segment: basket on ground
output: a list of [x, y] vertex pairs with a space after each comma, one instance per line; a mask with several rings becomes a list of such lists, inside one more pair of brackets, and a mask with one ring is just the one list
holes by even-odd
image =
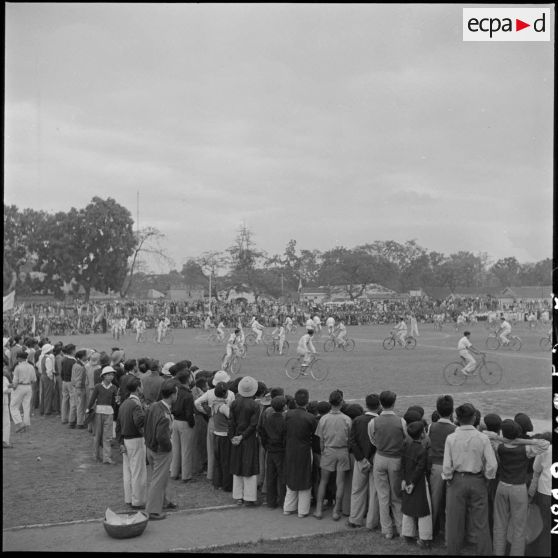
[[148, 515], [142, 511], [137, 512], [121, 513], [113, 515], [122, 516], [125, 518], [138, 514], [142, 515], [144, 519], [141, 521], [129, 524], [116, 524], [109, 522], [106, 518], [103, 522], [103, 525], [108, 535], [114, 538], [121, 539], [137, 537], [143, 533], [148, 523]]

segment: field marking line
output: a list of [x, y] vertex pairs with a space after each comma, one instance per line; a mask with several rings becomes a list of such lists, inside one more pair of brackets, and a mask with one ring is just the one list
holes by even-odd
[[[75, 520], [71, 521], [50, 523], [25, 525], [3, 528], [2, 531], [16, 531], [33, 528], [39, 528], [54, 527], [89, 523], [100, 522], [104, 521], [104, 518], [92, 518], [94, 519]], [[174, 510], [168, 513], [174, 514], [183, 513], [200, 513], [214, 511], [219, 511], [229, 509], [238, 509], [237, 504], [226, 504], [226, 505], [206, 507], [207, 508], [190, 508], [182, 510]], [[115, 512], [119, 514], [123, 512]]]
[[[550, 390], [553, 388], [550, 386], [548, 387], [540, 386], [539, 387], [523, 388], [507, 389], [491, 390], [487, 390], [472, 392], [458, 392], [459, 396], [468, 395], [489, 394], [511, 392], [517, 392], [539, 390]], [[441, 393], [437, 394], [427, 394], [405, 395], [397, 395], [397, 399], [403, 398], [426, 397], [439, 397], [448, 394], [446, 393]], [[345, 399], [345, 401], [350, 402], [357, 402], [365, 400], [363, 399]]]

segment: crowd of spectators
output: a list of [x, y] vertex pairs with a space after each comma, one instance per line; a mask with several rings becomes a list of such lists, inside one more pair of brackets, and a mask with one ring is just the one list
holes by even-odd
[[[436, 538], [447, 546], [447, 555], [459, 555], [465, 544], [474, 544], [478, 555], [505, 555], [508, 544], [512, 555], [550, 556], [551, 433], [534, 434], [531, 419], [519, 409], [513, 417], [504, 419], [496, 413], [498, 405], [482, 411], [466, 401], [455, 407], [452, 395], [439, 396], [434, 402], [436, 409], [429, 418], [421, 407], [398, 408], [397, 395], [391, 391], [374, 392], [372, 386], [362, 405], [345, 401], [341, 390], [332, 391], [327, 401], [312, 400], [306, 388], [290, 393], [285, 386], [270, 387], [250, 376], [232, 378], [224, 371], [202, 371], [189, 360], [161, 363], [150, 358], [128, 359], [120, 348], [100, 353], [56, 342], [16, 339], [11, 347], [4, 347], [4, 417], [3, 448], [10, 449], [10, 414], [18, 433], [30, 427], [33, 411], [60, 420], [61, 426], [89, 431], [92, 438], [92, 455], [99, 463], [114, 465], [116, 447], [123, 456], [122, 472], [124, 501], [132, 509], [145, 509], [151, 520], [165, 520], [166, 510], [178, 507], [173, 501], [173, 482], [189, 482], [197, 475], [204, 475], [214, 488], [228, 492], [239, 507], [264, 505], [300, 519], [310, 517], [337, 521], [345, 516], [347, 528], [378, 530], [387, 540], [399, 537], [427, 549]], [[544, 526], [534, 541], [526, 537], [530, 502], [538, 509]]]
[[[224, 322], [227, 327], [235, 326], [239, 319], [245, 324], [255, 315], [263, 326], [272, 326], [277, 321], [283, 323], [287, 315], [300, 325], [304, 324], [309, 315], [319, 315], [323, 322], [330, 315], [348, 325], [392, 324], [396, 322], [399, 316], [413, 314], [419, 323], [432, 323], [439, 317], [448, 322], [454, 322], [461, 313], [470, 321], [484, 321], [491, 312], [504, 311], [517, 321], [524, 321], [532, 311], [538, 322], [548, 322], [551, 303], [520, 303], [503, 307], [499, 306], [497, 299], [491, 297], [451, 298], [440, 301], [419, 297], [412, 297], [399, 300], [382, 300], [358, 299], [353, 302], [337, 303], [299, 302], [287, 304], [264, 300], [251, 304], [242, 299], [236, 302], [212, 301], [211, 314]], [[71, 305], [61, 303], [39, 304], [25, 304], [14, 312], [3, 313], [3, 336], [23, 335], [44, 336], [101, 333], [106, 333], [112, 320], [126, 319], [129, 325], [136, 318], [144, 319], [147, 328], [155, 328], [161, 316], [167, 316], [174, 328], [191, 328], [202, 327], [209, 310], [205, 302], [182, 302], [162, 300], [128, 300], [100, 303], [88, 303], [76, 302]]]

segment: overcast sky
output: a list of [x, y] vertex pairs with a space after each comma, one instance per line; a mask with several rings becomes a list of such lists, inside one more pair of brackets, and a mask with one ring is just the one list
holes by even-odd
[[448, 254], [459, 250], [486, 251], [495, 259], [514, 255], [521, 263], [552, 257], [552, 206], [554, 31], [551, 42], [462, 42], [462, 5], [338, 5], [54, 4], [6, 4], [5, 163], [5, 203], [55, 212], [84, 207], [95, 196], [114, 198], [135, 216], [138, 190], [140, 227], [151, 225], [167, 235], [165, 246], [179, 269], [186, 257], [230, 247], [243, 220], [252, 232], [257, 246], [271, 254], [282, 252], [292, 237], [300, 248], [325, 250], [340, 244], [348, 248], [376, 240], [417, 240], [422, 246]]

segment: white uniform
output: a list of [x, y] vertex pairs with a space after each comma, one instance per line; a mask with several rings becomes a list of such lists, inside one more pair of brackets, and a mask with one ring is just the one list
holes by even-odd
[[335, 319], [331, 316], [326, 319], [326, 326], [330, 335], [333, 333], [335, 326]]
[[312, 320], [314, 324], [314, 329], [317, 333], [318, 332], [321, 330], [321, 320], [318, 315], [314, 316]]
[[311, 354], [317, 352], [312, 342], [312, 336], [306, 332], [300, 339], [298, 343], [297, 350], [297, 354], [304, 357], [302, 361], [302, 365], [308, 365], [311, 359]]
[[278, 341], [279, 351], [280, 355], [283, 351], [283, 347], [285, 339], [285, 327], [281, 325], [276, 327], [272, 333], [273, 338]]
[[251, 323], [251, 328], [254, 333], [256, 333], [256, 343], [260, 343], [263, 334], [264, 326], [259, 323], [254, 317]]
[[217, 327], [217, 332], [220, 339], [224, 339], [225, 333], [225, 326], [223, 322], [221, 321], [220, 321]]
[[342, 345], [344, 345], [346, 341], [345, 339], [347, 334], [346, 328], [342, 320], [339, 324], [338, 328], [337, 341]]
[[508, 336], [511, 332], [511, 326], [507, 320], [504, 320], [501, 324], [500, 329], [501, 327], [500, 338], [500, 339], [504, 345], [507, 345], [509, 342]]
[[407, 326], [404, 320], [401, 320], [395, 327], [396, 334], [398, 339], [402, 345], [405, 345], [405, 339], [407, 335]]
[[467, 373], [473, 371], [476, 366], [476, 361], [468, 349], [473, 345], [469, 340], [467, 336], [463, 336], [459, 341], [457, 346], [459, 354], [467, 361], [466, 366], [462, 370]]

